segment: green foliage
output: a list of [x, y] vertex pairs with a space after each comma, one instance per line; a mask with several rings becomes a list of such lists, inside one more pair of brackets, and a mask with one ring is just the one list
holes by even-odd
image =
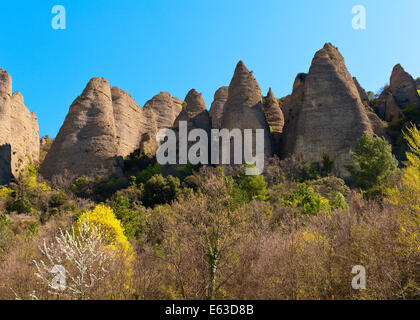
[[330, 194], [328, 198], [329, 200], [330, 206], [335, 209], [341, 209], [345, 210], [349, 208], [349, 206], [345, 198], [342, 193], [338, 192], [334, 192]]
[[354, 180], [360, 188], [367, 191], [372, 189], [387, 185], [391, 176], [395, 174], [398, 170], [398, 162], [393, 155], [391, 146], [385, 139], [378, 137], [373, 137], [365, 133], [358, 141], [353, 152], [351, 152], [351, 157], [356, 166], [357, 167], [349, 166], [346, 167]]
[[148, 207], [153, 207], [160, 204], [168, 204], [175, 200], [179, 193], [180, 189], [180, 180], [172, 176], [169, 176], [165, 178], [160, 174], [158, 174], [149, 179], [144, 185], [144, 192], [142, 198], [144, 205]]
[[6, 215], [0, 213], [0, 261], [2, 261], [4, 256], [8, 251], [11, 247], [14, 239], [14, 234], [12, 230], [12, 224]]
[[285, 206], [299, 208], [301, 209], [301, 213], [311, 215], [317, 215], [320, 211], [324, 211], [331, 212], [331, 207], [328, 200], [320, 195], [319, 193], [315, 192], [313, 188], [304, 183], [298, 185], [298, 189], [291, 192], [288, 198], [284, 202]]
[[309, 180], [316, 180], [329, 175], [330, 174], [331, 174], [334, 167], [334, 163], [327, 154], [323, 154], [323, 158], [321, 163], [315, 162], [309, 165], [307, 164], [303, 164], [301, 173], [301, 177], [300, 181], [303, 182]]
[[30, 201], [24, 196], [20, 196], [9, 206], [8, 210], [12, 212], [16, 212], [19, 214], [30, 214], [32, 210], [32, 205]]
[[162, 169], [160, 164], [156, 162], [155, 164], [151, 164], [145, 169], [139, 172], [136, 178], [137, 183], [144, 183], [154, 176], [161, 173]]
[[334, 162], [329, 158], [330, 157], [326, 154], [323, 155], [322, 167], [321, 171], [323, 175], [327, 175], [331, 173], [332, 173], [333, 168], [334, 166]]
[[141, 207], [136, 208], [132, 201], [128, 198], [123, 196], [119, 196], [112, 202], [111, 206], [115, 214], [116, 218], [120, 220], [122, 224], [124, 229], [124, 233], [128, 239], [138, 238], [144, 230], [145, 226], [145, 208]]
[[89, 180], [86, 176], [82, 176], [78, 178], [71, 184], [70, 188], [73, 193], [77, 196], [82, 198], [86, 198], [90, 197], [92, 193], [91, 186]]
[[199, 171], [201, 164], [194, 165], [189, 162], [187, 162], [187, 164], [177, 168], [177, 170], [180, 174], [180, 177], [181, 181], [182, 181], [193, 174], [195, 172]]
[[249, 165], [245, 165], [243, 169], [238, 173], [238, 184], [239, 188], [243, 191], [243, 196], [248, 202], [254, 199], [258, 199], [264, 201], [268, 198], [267, 184], [262, 175], [246, 175], [246, 168], [253, 168], [256, 166]]

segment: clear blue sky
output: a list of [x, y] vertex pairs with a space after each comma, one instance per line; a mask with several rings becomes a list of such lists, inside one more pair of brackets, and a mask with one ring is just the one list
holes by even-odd
[[[202, 93], [209, 108], [216, 89], [230, 82], [236, 64], [241, 58], [256, 77], [265, 95], [270, 86], [278, 97], [290, 94], [296, 73], [307, 72], [313, 55], [326, 42], [331, 42], [340, 49], [346, 60], [349, 70], [367, 90], [376, 91], [388, 81], [394, 64], [399, 63], [415, 77], [420, 76], [420, 43], [417, 38], [420, 18], [420, 0], [380, 0], [193, 0], [53, 0], [0, 1], [0, 68], [6, 69], [13, 77], [13, 90], [21, 92], [29, 109], [38, 115], [41, 135], [49, 134], [54, 137], [62, 124], [72, 102], [80, 94], [90, 78], [96, 76], [106, 77], [113, 86], [117, 86], [129, 92], [141, 106], [155, 94], [165, 90], [182, 99], [192, 87]], [[67, 11], [67, 30], [53, 30], [51, 8], [56, 4], [64, 5]], [[353, 5], [363, 4], [367, 11], [367, 30], [354, 30], [351, 25]]]

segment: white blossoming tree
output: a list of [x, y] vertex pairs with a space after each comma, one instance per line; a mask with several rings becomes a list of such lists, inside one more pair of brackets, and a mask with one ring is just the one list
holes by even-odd
[[48, 244], [44, 241], [43, 245], [38, 247], [46, 259], [34, 262], [37, 270], [35, 274], [48, 288], [50, 293], [65, 299], [79, 299], [81, 300], [90, 299], [92, 291], [98, 283], [104, 279], [108, 273], [107, 267], [111, 266], [115, 257], [115, 252], [109, 248], [109, 244], [105, 244], [102, 236], [98, 229], [86, 222], [84, 222], [75, 230], [74, 226], [70, 231], [63, 232], [60, 228], [60, 233], [52, 243]]

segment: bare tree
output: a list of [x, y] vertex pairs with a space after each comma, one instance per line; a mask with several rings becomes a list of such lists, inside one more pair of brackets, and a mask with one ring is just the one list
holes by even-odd
[[38, 247], [47, 260], [34, 261], [37, 271], [35, 274], [48, 288], [50, 293], [66, 299], [78, 299], [83, 300], [91, 298], [91, 293], [97, 284], [105, 278], [108, 273], [104, 266], [110, 266], [114, 260], [115, 254], [108, 246], [104, 244], [102, 236], [98, 229], [84, 221], [76, 231], [73, 226], [71, 232], [63, 232], [60, 228], [60, 233], [51, 244], [47, 244], [45, 239], [43, 245]]

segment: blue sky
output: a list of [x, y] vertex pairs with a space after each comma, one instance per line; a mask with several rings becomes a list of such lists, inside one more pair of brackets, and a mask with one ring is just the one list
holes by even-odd
[[[276, 96], [281, 97], [290, 93], [296, 73], [307, 72], [314, 54], [326, 42], [331, 42], [341, 50], [350, 71], [367, 90], [376, 91], [388, 81], [394, 64], [399, 63], [415, 77], [420, 76], [420, 44], [417, 33], [420, 17], [420, 0], [380, 0], [189, 0], [40, 0], [0, 1], [0, 68], [6, 69], [13, 77], [13, 90], [21, 92], [29, 109], [38, 115], [41, 135], [49, 134], [54, 137], [62, 124], [72, 102], [82, 91], [90, 78], [95, 76], [106, 77], [112, 85], [127, 91], [142, 105], [160, 91], [167, 91], [183, 100], [189, 89], [194, 88], [202, 93], [209, 108], [216, 89], [230, 82], [236, 63], [241, 59], [253, 72], [265, 94], [271, 86]], [[367, 11], [367, 30], [353, 30], [352, 25], [352, 7], [359, 4], [364, 5]], [[51, 26], [52, 15], [51, 10], [54, 5], [63, 5], [66, 9], [67, 30], [54, 30]]]

